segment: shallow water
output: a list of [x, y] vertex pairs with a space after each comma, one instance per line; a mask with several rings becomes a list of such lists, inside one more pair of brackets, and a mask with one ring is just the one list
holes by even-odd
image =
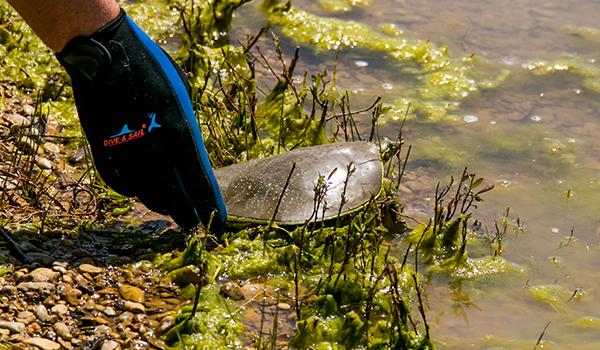
[[[458, 285], [447, 278], [434, 276], [426, 287], [427, 314], [437, 348], [533, 348], [545, 326], [551, 322], [544, 334], [545, 348], [596, 348], [600, 342], [599, 325], [577, 326], [572, 323], [584, 317], [600, 317], [600, 292], [599, 287], [600, 241], [600, 156], [599, 93], [584, 88], [581, 76], [563, 70], [537, 77], [523, 66], [537, 60], [553, 61], [566, 54], [575, 56], [593, 66], [600, 55], [600, 35], [592, 29], [597, 24], [600, 3], [580, 1], [510, 1], [476, 2], [462, 0], [448, 1], [407, 1], [379, 0], [366, 7], [355, 7], [348, 13], [334, 14], [327, 12], [317, 1], [294, 1], [294, 6], [318, 15], [357, 21], [375, 28], [384, 23], [394, 23], [411, 38], [433, 41], [438, 46], [448, 46], [454, 56], [476, 55], [511, 71], [509, 78], [498, 87], [482, 91], [469, 97], [453, 112], [456, 120], [429, 124], [408, 121], [403, 133], [406, 143], [413, 146], [400, 195], [408, 214], [420, 220], [431, 214], [436, 183], [447, 184], [451, 175], [460, 176], [464, 167], [484, 178], [486, 184], [495, 183], [497, 188], [485, 195], [474, 215], [488, 231], [493, 232], [495, 223], [509, 206], [511, 219], [519, 218], [524, 230], [509, 229], [501, 257], [526, 269], [524, 274], [496, 277], [480, 282], [462, 282], [460, 295]], [[369, 53], [344, 50], [340, 56], [337, 72], [338, 87], [360, 91], [355, 97], [356, 105], [367, 104], [380, 94], [389, 98], [402, 88], [403, 82], [385, 59]], [[256, 10], [256, 3], [239, 9], [232, 37], [255, 33], [267, 19]], [[317, 73], [325, 68], [332, 70], [336, 52], [318, 53], [303, 47], [297, 72]], [[537, 286], [561, 286], [563, 291], [552, 290], [557, 299], [551, 303], [533, 296]], [[388, 121], [380, 132], [391, 139], [396, 137], [400, 122]], [[584, 295], [569, 300], [579, 287]], [[293, 42], [286, 38], [288, 51]]]

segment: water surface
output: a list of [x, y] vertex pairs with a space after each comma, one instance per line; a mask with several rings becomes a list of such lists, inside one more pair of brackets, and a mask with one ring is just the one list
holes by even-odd
[[[496, 183], [496, 189], [486, 194], [473, 217], [482, 222], [482, 230], [494, 232], [494, 223], [510, 206], [510, 218], [515, 225], [517, 215], [524, 230], [510, 227], [502, 254], [503, 258], [524, 268], [525, 273], [492, 278], [478, 282], [460, 282], [435, 275], [425, 287], [428, 319], [438, 348], [533, 348], [545, 326], [550, 323], [542, 339], [553, 342], [545, 348], [596, 348], [600, 343], [600, 326], [593, 322], [600, 314], [600, 249], [598, 245], [600, 230], [600, 148], [599, 94], [583, 86], [583, 76], [564, 70], [540, 76], [531, 73], [526, 65], [542, 60], [550, 63], [567, 55], [595, 67], [600, 54], [600, 37], [595, 29], [600, 11], [600, 3], [575, 0], [563, 1], [409, 1], [379, 0], [366, 7], [350, 7], [352, 11], [336, 14], [326, 11], [318, 1], [294, 1], [294, 6], [317, 15], [357, 21], [373, 28], [385, 23], [394, 24], [411, 38], [429, 40], [439, 46], [447, 46], [456, 57], [475, 55], [510, 71], [510, 77], [496, 88], [481, 91], [464, 100], [453, 114], [456, 120], [434, 123], [406, 122], [403, 135], [413, 147], [400, 195], [408, 214], [420, 220], [431, 214], [436, 183], [447, 184], [451, 175], [460, 176], [464, 167], [484, 178], [486, 184]], [[380, 94], [389, 99], [403, 89], [402, 77], [385, 58], [371, 52], [342, 50], [337, 70], [338, 87], [361, 92], [354, 96], [357, 105], [366, 104]], [[239, 9], [232, 37], [256, 33], [266, 19], [252, 3]], [[301, 59], [297, 72], [307, 70], [312, 74], [333, 69], [336, 52], [318, 53], [308, 48], [301, 48]], [[399, 122], [388, 121], [380, 131], [393, 139], [398, 132]], [[552, 303], [533, 296], [537, 290], [548, 291], [555, 299]], [[583, 318], [591, 318], [586, 327], [576, 324]], [[294, 40], [284, 38], [289, 50]], [[269, 46], [266, 38], [260, 45]]]

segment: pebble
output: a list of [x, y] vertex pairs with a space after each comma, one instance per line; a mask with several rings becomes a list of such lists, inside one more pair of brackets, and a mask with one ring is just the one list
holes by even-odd
[[117, 350], [121, 348], [118, 342], [117, 342], [113, 340], [106, 340], [103, 344], [100, 350]]
[[175, 324], [175, 318], [172, 316], [167, 316], [162, 319], [158, 325], [155, 330], [156, 335], [160, 336], [161, 335], [165, 333], [172, 328]]
[[279, 303], [278, 305], [277, 303], [277, 308], [283, 310], [287, 310], [291, 309], [291, 306], [289, 304], [285, 303]]
[[124, 304], [124, 309], [133, 313], [145, 313], [145, 308], [143, 304], [130, 301], [126, 301]]
[[69, 311], [67, 306], [63, 304], [57, 304], [51, 308], [51, 312], [54, 314], [59, 315], [65, 315]]
[[17, 314], [17, 322], [20, 322], [26, 325], [28, 325], [36, 321], [37, 318], [33, 312], [27, 311], [22, 311]]
[[105, 307], [102, 311], [104, 314], [111, 317], [116, 316], [116, 312], [112, 307], [108, 306], [109, 307]]
[[42, 350], [58, 350], [62, 347], [61, 346], [60, 344], [45, 338], [39, 338], [35, 337], [37, 338], [29, 338], [22, 341], [26, 344], [27, 344], [35, 346]]
[[35, 282], [57, 282], [59, 279], [61, 274], [58, 272], [48, 268], [38, 268], [33, 271], [27, 275], [22, 278], [26, 280], [31, 277], [30, 281]]
[[25, 324], [24, 324], [20, 322], [0, 321], [0, 328], [7, 329], [12, 333], [22, 333], [25, 329]]
[[30, 154], [41, 154], [43, 153], [43, 149], [32, 139], [26, 136], [21, 136], [16, 142], [18, 148], [21, 150]]
[[220, 293], [225, 296], [232, 299], [236, 300], [243, 299], [244, 295], [240, 288], [241, 287], [237, 284], [232, 282], [228, 282], [226, 283], [220, 287]]
[[65, 322], [56, 322], [53, 327], [53, 328], [56, 332], [56, 334], [65, 340], [70, 340], [74, 337], [73, 336], [70, 331], [70, 329]]
[[92, 276], [96, 276], [104, 271], [104, 269], [95, 266], [90, 264], [81, 264], [78, 269], [81, 274], [83, 274], [87, 273]]
[[35, 113], [36, 108], [30, 105], [26, 104], [27, 105], [23, 105], [22, 110], [23, 113], [32, 117]]
[[26, 128], [30, 126], [32, 122], [28, 119], [20, 115], [14, 114], [5, 114], [4, 117], [5, 120], [8, 121], [11, 126], [15, 125], [20, 127], [24, 127]]
[[121, 285], [119, 288], [119, 293], [123, 299], [136, 302], [142, 303], [145, 301], [144, 292], [139, 288], [129, 285]]
[[37, 318], [38, 319], [43, 322], [47, 322], [46, 321], [49, 315], [46, 306], [42, 304], [38, 304], [40, 305], [35, 306], [33, 310], [33, 312]]
[[49, 170], [53, 168], [52, 162], [46, 158], [38, 156], [36, 159], [36, 165], [41, 169], [45, 170]]
[[17, 289], [23, 293], [31, 291], [35, 291], [42, 295], [49, 295], [54, 293], [56, 288], [55, 288], [54, 284], [47, 282], [22, 282], [17, 285]]
[[80, 303], [79, 297], [83, 294], [82, 293], [79, 289], [75, 288], [72, 288], [70, 285], [66, 284], [61, 284], [59, 288], [57, 288], [58, 290], [58, 294], [66, 301], [71, 305], [74, 306], [78, 306]]

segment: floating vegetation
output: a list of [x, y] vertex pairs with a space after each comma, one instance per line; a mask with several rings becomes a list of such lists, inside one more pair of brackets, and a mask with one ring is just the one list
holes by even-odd
[[403, 97], [393, 103], [386, 115], [395, 120], [401, 120], [405, 116], [406, 108], [410, 105], [409, 117], [431, 122], [443, 120], [448, 112], [457, 108], [459, 102], [483, 88], [491, 88], [496, 86], [508, 76], [508, 71], [502, 71], [496, 75], [485, 73], [479, 66], [491, 65], [472, 56], [457, 58], [451, 57], [446, 47], [436, 47], [432, 42], [410, 39], [390, 25], [382, 27], [382, 33], [378, 33], [361, 24], [337, 19], [319, 17], [304, 11], [296, 9], [288, 2], [285, 6], [275, 7], [271, 10], [270, 22], [278, 27], [282, 33], [315, 50], [345, 50], [349, 49], [372, 52], [382, 57], [392, 58], [397, 65], [398, 73], [405, 77], [410, 88], [402, 93]]

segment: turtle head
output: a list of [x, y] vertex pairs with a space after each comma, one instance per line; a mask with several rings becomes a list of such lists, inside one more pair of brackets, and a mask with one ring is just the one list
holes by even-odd
[[380, 140], [380, 152], [382, 160], [384, 164], [394, 157], [400, 148], [402, 141], [396, 142], [392, 141], [388, 138], [383, 136]]

